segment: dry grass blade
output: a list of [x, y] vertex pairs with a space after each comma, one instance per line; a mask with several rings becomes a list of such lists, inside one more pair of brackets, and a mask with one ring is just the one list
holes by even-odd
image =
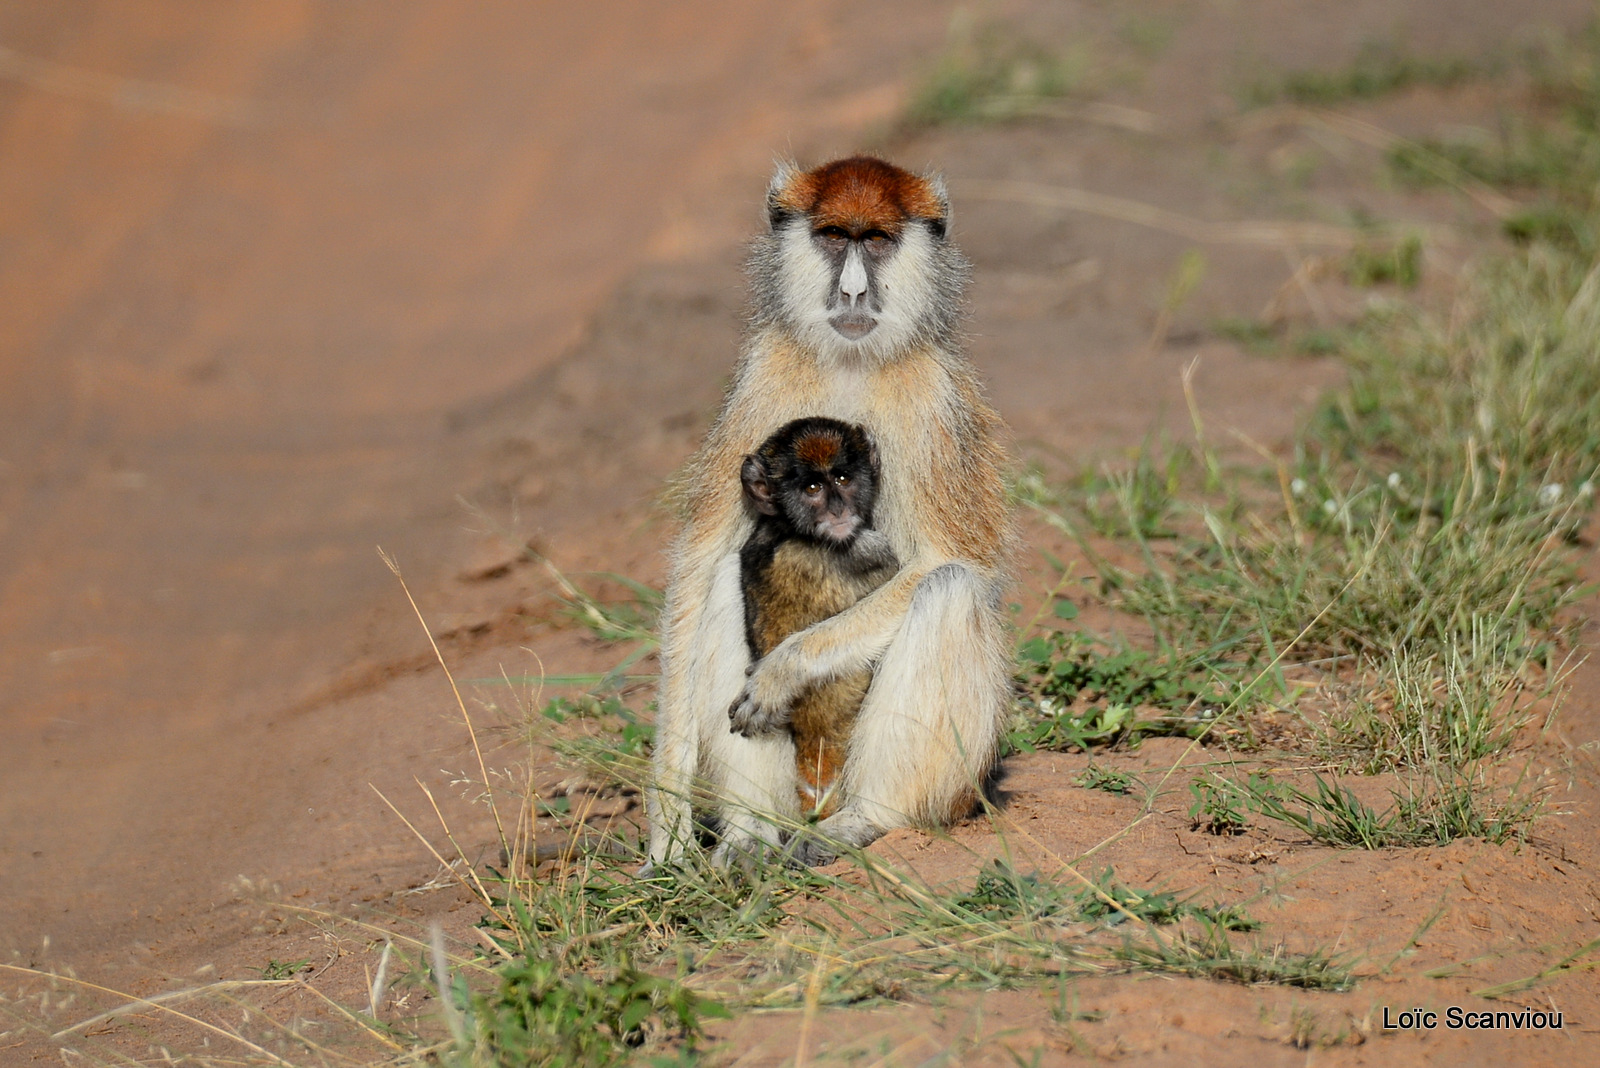
[[[1041, 842], [1015, 821], [995, 813], [996, 823], [1003, 823], [1010, 832], [1021, 837], [1057, 865], [1059, 870], [1064, 871], [1081, 884], [1105, 905], [1136, 923], [1142, 922], [1138, 916], [1100, 886], [1077, 870], [1075, 863], [1067, 861]], [[1119, 836], [1124, 835], [1144, 820], [1146, 813], [1135, 820], [1118, 832]]]
[[1593, 970], [1600, 967], [1600, 961], [1591, 961], [1581, 964], [1575, 964], [1579, 959], [1600, 947], [1600, 939], [1596, 939], [1581, 946], [1570, 954], [1547, 969], [1528, 977], [1472, 991], [1475, 996], [1491, 999], [1526, 990], [1555, 975], [1567, 972]]
[[396, 577], [428, 639], [437, 660], [446, 676], [468, 732], [480, 770], [481, 781], [488, 798], [490, 810], [494, 820], [502, 849], [505, 855], [510, 856], [512, 852], [493, 795], [493, 789], [476, 731], [467, 710], [458, 686], [400, 570], [396, 560], [379, 547], [377, 551], [386, 565]]
[[825, 975], [826, 956], [819, 953], [808, 983], [794, 1061], [796, 1068], [804, 1068], [808, 1060], [811, 1034], [819, 1006], [822, 986]]
[[1439, 180], [1457, 189], [1499, 219], [1506, 219], [1518, 210], [1518, 204], [1448, 160], [1410, 140], [1376, 125], [1332, 111], [1291, 106], [1283, 106], [1252, 115], [1239, 124], [1239, 129], [1251, 131], [1291, 125], [1311, 126], [1325, 129], [1351, 140], [1385, 152], [1401, 148], [1413, 153], [1418, 164], [1425, 167]]
[[1243, 245], [1269, 247], [1314, 246], [1344, 249], [1356, 247], [1361, 237], [1355, 230], [1326, 224], [1264, 221], [1213, 222], [1197, 219], [1141, 202], [1072, 187], [1008, 180], [973, 180], [962, 183], [961, 192], [966, 197], [1060, 210], [1077, 211], [1126, 222], [1169, 233], [1200, 244]]
[[379, 1007], [387, 993], [388, 972], [393, 946], [392, 940], [386, 940], [379, 962], [377, 972], [369, 987], [369, 1009], [371, 1017], [377, 1020]]
[[[74, 977], [39, 971], [35, 969], [0, 963], [0, 970], [54, 982], [66, 982], [84, 989], [106, 994], [125, 1000], [133, 1006], [149, 1008], [168, 1015], [206, 1031], [228, 1039], [277, 1064], [292, 1067], [291, 1062], [234, 1032], [173, 1008], [154, 999], [143, 998]], [[294, 984], [296, 980], [261, 981], [266, 984]], [[58, 1037], [68, 1034], [84, 1024], [64, 1030], [51, 1037]], [[178, 992], [187, 995], [199, 993], [201, 989]], [[115, 1011], [127, 1011], [125, 1006]]]
[[222, 981], [151, 996], [147, 998], [134, 998], [126, 1003], [53, 1033], [51, 1037], [57, 1039], [94, 1026], [136, 1009], [236, 989], [298, 985], [303, 981], [296, 979], [278, 979], [274, 980], [252, 980]]
[[[424, 939], [405, 935], [371, 923], [338, 915], [325, 909], [279, 902], [274, 907], [297, 914], [308, 920], [357, 929], [375, 938], [391, 939], [414, 950], [426, 952], [430, 949], [430, 943]], [[468, 967], [486, 973], [493, 970], [469, 958], [457, 958], [457, 967]]]
[[440, 1005], [448, 1027], [457, 1046], [464, 1046], [466, 1042], [466, 1030], [453, 997], [447, 956], [442, 928], [436, 920], [430, 927], [430, 957]]
[[402, 1051], [406, 1048], [387, 1035], [377, 1030], [368, 1022], [307, 981], [303, 985], [304, 990], [316, 998], [378, 1042], [395, 1051]]
[[432, 844], [376, 786], [369, 783], [369, 786], [391, 810], [423, 844], [441, 865], [445, 869], [451, 872], [469, 894], [479, 899], [487, 909], [501, 921], [506, 922], [505, 918], [493, 907], [493, 899], [469, 865], [468, 869], [473, 878], [471, 884], [450, 864], [441, 855]]

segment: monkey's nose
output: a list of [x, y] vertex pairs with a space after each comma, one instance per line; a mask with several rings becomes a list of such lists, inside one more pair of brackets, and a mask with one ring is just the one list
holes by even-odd
[[868, 288], [868, 277], [859, 247], [852, 245], [847, 253], [846, 261], [840, 275], [839, 289], [849, 305], [853, 306], [865, 296]]

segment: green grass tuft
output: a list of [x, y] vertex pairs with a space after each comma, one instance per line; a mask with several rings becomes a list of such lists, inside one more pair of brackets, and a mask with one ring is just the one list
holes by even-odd
[[651, 1035], [669, 1034], [692, 1050], [707, 1019], [729, 1017], [729, 1011], [718, 1002], [700, 996], [677, 981], [640, 971], [624, 955], [599, 978], [564, 968], [554, 959], [528, 955], [513, 960], [498, 969], [498, 986], [491, 992], [472, 996], [465, 1010], [471, 1029], [470, 1046], [447, 1053], [442, 1062], [513, 1067], [540, 1065], [584, 1068], [625, 1063]]
[[1354, 985], [1353, 965], [1348, 959], [1316, 950], [1304, 953], [1289, 952], [1280, 945], [1265, 950], [1255, 945], [1245, 951], [1234, 945], [1221, 924], [1201, 924], [1198, 933], [1185, 932], [1166, 940], [1128, 941], [1115, 955], [1133, 968], [1252, 985], [1278, 985], [1312, 990], [1345, 991]]
[[1408, 289], [1417, 287], [1421, 279], [1422, 243], [1419, 237], [1412, 235], [1388, 246], [1359, 245], [1346, 256], [1344, 267], [1345, 278], [1354, 286], [1369, 287], [1385, 284], [1395, 284]]
[[1125, 795], [1142, 786], [1138, 777], [1123, 771], [1103, 767], [1091, 762], [1077, 780], [1078, 784], [1087, 789], [1096, 789], [1115, 794]]
[[1022, 751], [1087, 749], [1096, 745], [1132, 742], [1149, 735], [1196, 735], [1207, 730], [1227, 698], [1218, 690], [1211, 668], [1213, 661], [1202, 655], [1186, 657], [1144, 651], [1120, 642], [1106, 643], [1076, 630], [1053, 628], [1023, 643], [1018, 649], [1019, 681], [1019, 716], [1007, 736], [1009, 748]]
[[1391, 794], [1393, 805], [1382, 813], [1361, 801], [1351, 789], [1313, 773], [1314, 791], [1307, 791], [1256, 772], [1242, 782], [1216, 778], [1204, 784], [1209, 794], [1224, 799], [1218, 803], [1234, 814], [1247, 808], [1298, 829], [1313, 840], [1331, 846], [1373, 849], [1443, 845], [1459, 838], [1480, 838], [1498, 844], [1523, 835], [1543, 803], [1537, 792], [1515, 788], [1496, 792], [1476, 774], [1432, 768], [1423, 773], [1407, 776]]
[[1368, 42], [1348, 65], [1338, 69], [1297, 71], [1253, 82], [1240, 94], [1244, 105], [1258, 107], [1283, 101], [1322, 106], [1356, 100], [1372, 99], [1417, 86], [1451, 87], [1483, 76], [1493, 70], [1493, 65], [1458, 57], [1425, 58], [1408, 54], [1394, 46], [1378, 42]]
[[915, 88], [905, 118], [913, 126], [1004, 120], [1027, 116], [1045, 102], [1068, 96], [1082, 85], [1088, 64], [1082, 51], [1054, 52], [996, 24], [979, 28], [959, 16], [952, 24], [948, 47]]

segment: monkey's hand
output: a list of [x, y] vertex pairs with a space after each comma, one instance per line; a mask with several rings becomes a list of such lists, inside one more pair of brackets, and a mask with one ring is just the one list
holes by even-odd
[[780, 648], [747, 668], [747, 682], [729, 709], [731, 730], [748, 738], [785, 729], [791, 721], [792, 709], [803, 685], [792, 673], [784, 670], [785, 661]]
[[857, 534], [849, 549], [849, 559], [856, 570], [863, 573], [887, 567], [897, 569], [900, 565], [887, 536], [883, 531], [875, 529], [866, 529]]

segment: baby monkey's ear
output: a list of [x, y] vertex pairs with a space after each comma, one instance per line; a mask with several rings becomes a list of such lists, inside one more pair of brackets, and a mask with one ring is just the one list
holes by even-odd
[[744, 458], [741, 470], [741, 479], [745, 495], [760, 514], [773, 515], [778, 514], [778, 508], [774, 500], [768, 472], [765, 464], [759, 456], [752, 454]]

